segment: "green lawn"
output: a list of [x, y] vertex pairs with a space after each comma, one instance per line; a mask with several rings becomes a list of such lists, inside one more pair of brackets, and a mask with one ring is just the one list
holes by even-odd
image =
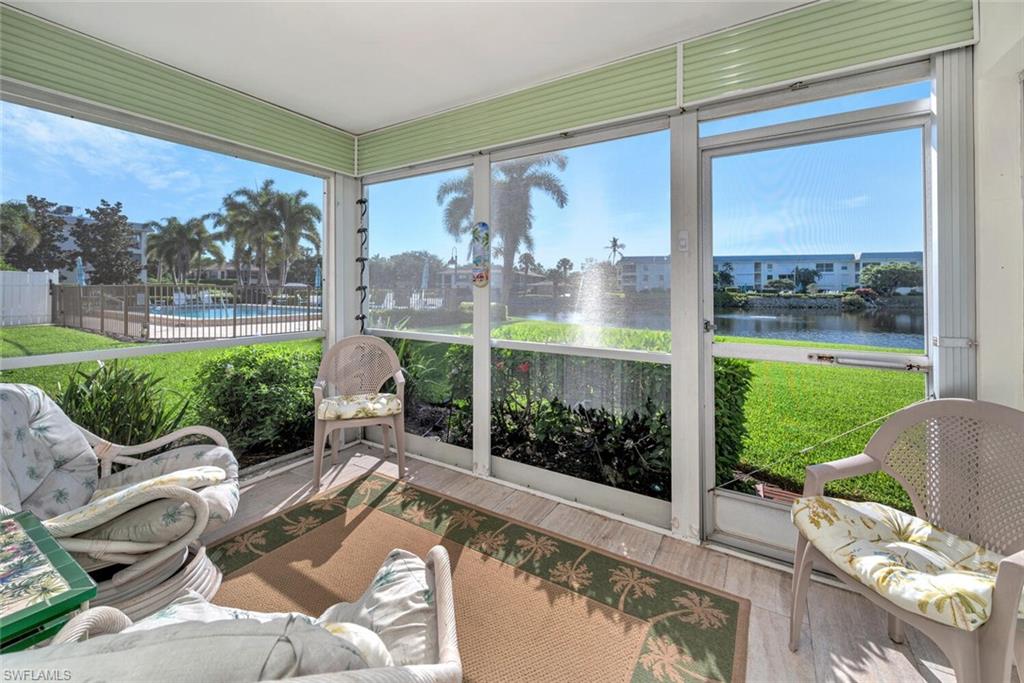
[[[32, 350], [33, 354], [77, 351], [130, 346], [103, 336], [66, 328], [46, 326], [23, 326], [2, 329], [4, 356], [27, 355], [6, 352], [8, 348], [25, 347]], [[166, 390], [181, 395], [191, 394], [199, 365], [204, 361], [224, 352], [226, 349], [205, 349], [196, 351], [172, 352], [134, 358], [121, 359], [116, 362], [143, 368], [163, 378], [163, 385]], [[35, 384], [52, 395], [58, 392], [60, 384], [65, 383], [68, 376], [78, 367], [84, 370], [95, 367], [96, 361], [73, 364], [68, 364], [0, 371], [0, 382]], [[298, 350], [321, 348], [321, 339], [278, 342], [282, 347]], [[191, 420], [196, 421], [201, 416], [191, 415]], [[36, 348], [45, 348], [50, 350], [37, 352]]]
[[26, 325], [10, 327], [0, 327], [0, 358], [6, 358], [113, 348], [137, 345], [118, 341], [105, 336], [74, 329], [48, 325]]

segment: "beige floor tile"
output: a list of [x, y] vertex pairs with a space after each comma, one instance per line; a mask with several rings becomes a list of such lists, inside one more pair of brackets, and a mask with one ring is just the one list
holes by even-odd
[[600, 536], [605, 518], [599, 515], [564, 504], [557, 504], [553, 510], [541, 521], [540, 526], [550, 531], [595, 546]]
[[594, 545], [615, 554], [646, 564], [652, 564], [663, 537], [662, 534], [630, 524], [614, 520], [604, 520]]
[[747, 560], [729, 555], [727, 579], [724, 588], [728, 591], [749, 597], [754, 605], [788, 616], [791, 610], [791, 574]]
[[885, 614], [857, 594], [812, 582], [808, 597], [808, 615], [814, 646], [815, 667], [818, 682], [862, 683], [868, 681], [898, 681], [902, 683], [912, 683], [924, 680], [909, 647], [895, 644], [888, 638]]
[[664, 536], [652, 564], [665, 571], [718, 589], [725, 589], [729, 557], [721, 553], [670, 537]]
[[526, 523], [539, 526], [543, 519], [558, 505], [556, 501], [519, 490], [514, 491], [493, 509], [494, 512], [520, 520]]
[[945, 656], [934, 642], [926, 636], [912, 627], [906, 626], [907, 644], [915, 656], [919, 671], [925, 679], [938, 683], [956, 683], [956, 678], [952, 668]]
[[795, 654], [788, 649], [789, 619], [784, 615], [754, 605], [751, 610], [748, 648], [747, 683], [779, 683], [784, 681], [794, 683], [815, 682], [814, 642], [809, 626], [805, 623], [802, 631], [801, 646]]

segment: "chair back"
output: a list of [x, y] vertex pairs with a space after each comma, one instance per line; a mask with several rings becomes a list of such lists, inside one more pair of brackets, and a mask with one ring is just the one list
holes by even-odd
[[355, 335], [343, 339], [334, 344], [323, 356], [318, 373], [318, 380], [325, 380], [334, 387], [334, 391], [340, 394], [378, 393], [385, 383], [402, 370], [396, 353], [385, 341], [377, 337], [366, 335]]
[[1001, 554], [1009, 554], [1024, 549], [1024, 412], [994, 403], [964, 399], [938, 399], [910, 406], [889, 418], [865, 446], [865, 453], [880, 463], [882, 470], [896, 478], [910, 496], [918, 516], [942, 528]]

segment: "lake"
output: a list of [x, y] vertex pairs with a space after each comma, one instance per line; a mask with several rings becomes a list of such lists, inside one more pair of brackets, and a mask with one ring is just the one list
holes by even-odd
[[[782, 311], [725, 309], [715, 311], [716, 335], [777, 339], [826, 344], [834, 343], [864, 345], [897, 349], [925, 349], [924, 313], [915, 311], [852, 313], [817, 310], [790, 310]], [[562, 311], [555, 313], [545, 311], [528, 313], [524, 317], [531, 319], [575, 323], [664, 330], [669, 329], [669, 317], [665, 312], [643, 311], [631, 311], [607, 321], [590, 320], [577, 311]]]

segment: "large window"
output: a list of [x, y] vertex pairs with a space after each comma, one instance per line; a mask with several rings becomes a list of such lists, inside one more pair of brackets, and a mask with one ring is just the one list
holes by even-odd
[[[857, 120], [857, 109], [888, 104], [920, 95], [921, 84], [911, 85], [742, 117], [747, 125], [731, 127], [734, 135], [703, 138], [705, 201], [710, 220], [714, 337], [716, 483], [721, 487], [785, 503], [802, 490], [805, 465], [856, 454], [887, 414], [925, 398], [927, 389], [925, 214], [925, 169], [927, 109], [915, 113], [912, 101], [899, 110], [877, 106]], [[909, 502], [894, 481], [882, 474], [837, 484], [832, 490], [852, 498], [875, 500], [908, 510]], [[770, 127], [780, 120], [807, 119], [803, 126]], [[808, 116], [847, 112], [843, 118]], [[723, 383], [730, 375], [735, 380], [729, 389]]]
[[[2, 381], [32, 383], [51, 393], [75, 421], [109, 439], [139, 441], [184, 424], [208, 424], [224, 432], [244, 465], [307, 447], [311, 439], [312, 397], [309, 388], [316, 373], [323, 331], [322, 256], [324, 178], [208, 151], [10, 103], [2, 103], [2, 203], [0, 356]], [[219, 340], [215, 347], [201, 343], [184, 350], [174, 343]], [[245, 339], [246, 348], [224, 350], [230, 339]], [[289, 342], [248, 345], [286, 335]], [[260, 415], [262, 426], [243, 416]]]
[[670, 474], [670, 320], [669, 131], [658, 131], [594, 144], [492, 162], [491, 178], [492, 265], [491, 286], [491, 449], [494, 456], [668, 501]]
[[[390, 342], [397, 352], [406, 376], [406, 428], [409, 434], [465, 448], [472, 448], [472, 353], [473, 289], [469, 250], [469, 234], [473, 221], [473, 181], [471, 169], [459, 169], [367, 184], [364, 192], [368, 202], [368, 259], [367, 325]], [[464, 338], [464, 343], [449, 343], [452, 335]], [[468, 466], [467, 458], [455, 462]], [[430, 447], [420, 441], [419, 450]]]

